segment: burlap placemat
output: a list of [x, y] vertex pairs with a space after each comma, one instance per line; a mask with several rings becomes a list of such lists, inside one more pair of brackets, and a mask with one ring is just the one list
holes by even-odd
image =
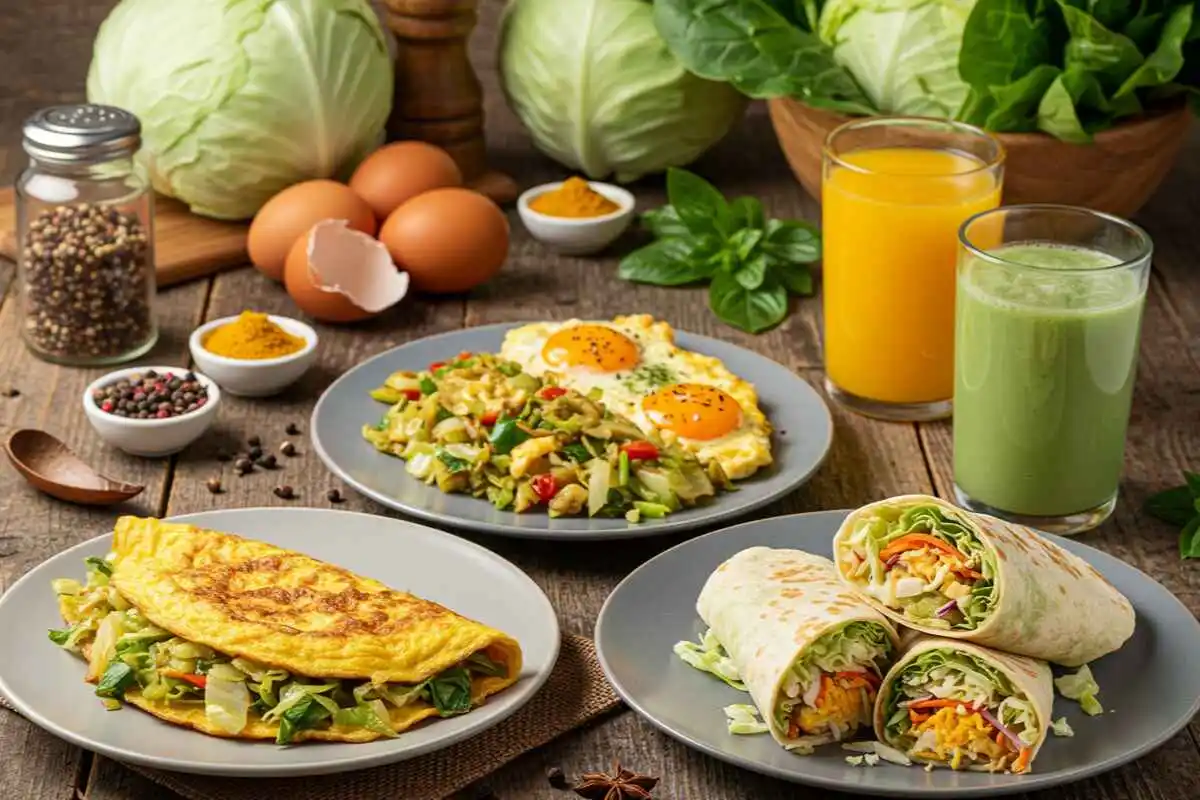
[[[437, 753], [382, 767], [336, 775], [278, 779], [236, 779], [173, 773], [135, 766], [128, 767], [190, 800], [263, 800], [276, 797], [295, 800], [440, 800], [488, 775], [511, 760], [617, 707], [620, 701], [601, 671], [592, 641], [582, 636], [564, 635], [559, 659], [547, 683], [524, 708], [492, 729]], [[2, 696], [0, 706], [13, 710]]]

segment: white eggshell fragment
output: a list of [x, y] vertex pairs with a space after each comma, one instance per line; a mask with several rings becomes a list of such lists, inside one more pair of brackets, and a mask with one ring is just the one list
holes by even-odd
[[394, 305], [404, 298], [409, 288], [409, 274], [397, 269], [386, 247], [373, 237], [348, 227], [346, 220], [332, 219], [317, 223], [310, 231], [307, 247], [309, 271], [314, 285], [324, 290], [343, 294], [356, 306], [371, 314], [376, 314]]

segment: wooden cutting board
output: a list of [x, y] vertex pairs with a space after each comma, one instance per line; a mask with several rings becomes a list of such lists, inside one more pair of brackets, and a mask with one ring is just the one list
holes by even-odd
[[[193, 215], [181, 202], [161, 196], [155, 197], [155, 248], [157, 281], [159, 286], [167, 286], [210, 275], [222, 270], [247, 264], [246, 244], [248, 225], [215, 220]], [[12, 188], [0, 189], [0, 255], [15, 261], [17, 253], [14, 196]]]

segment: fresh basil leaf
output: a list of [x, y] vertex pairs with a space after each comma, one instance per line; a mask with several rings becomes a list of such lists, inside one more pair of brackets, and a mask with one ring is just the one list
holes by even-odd
[[121, 660], [114, 659], [108, 665], [96, 687], [95, 692], [96, 696], [111, 698], [122, 699], [126, 690], [136, 682], [136, 676], [133, 668]]
[[739, 261], [747, 261], [760, 241], [764, 236], [764, 231], [760, 229], [742, 228], [734, 233], [729, 239], [728, 246]]
[[1008, 85], [1039, 65], [1056, 62], [1054, 27], [1046, 14], [1031, 14], [1027, 0], [978, 0], [969, 15], [964, 29], [959, 57], [959, 73], [962, 79], [972, 87], [985, 92], [992, 86]]
[[804, 264], [789, 264], [776, 262], [769, 271], [769, 275], [779, 281], [788, 292], [801, 296], [811, 296], [814, 290], [812, 274], [808, 266]]
[[419, 387], [422, 394], [427, 395], [434, 394], [437, 390], [437, 385], [429, 376], [422, 376], [419, 382]]
[[1180, 533], [1180, 552], [1181, 558], [1187, 559], [1200, 558], [1200, 514], [1190, 520]]
[[793, 263], [812, 263], [820, 257], [820, 237], [815, 227], [806, 222], [778, 220], [773, 219], [767, 223], [766, 234], [762, 247], [764, 251], [782, 261]]
[[741, 286], [748, 290], [756, 290], [761, 286], [765, 279], [770, 258], [764, 253], [760, 253], [755, 256], [743, 262], [738, 270], [734, 273], [734, 277]]
[[1126, 36], [1109, 30], [1090, 14], [1071, 5], [1064, 0], [1058, 0], [1069, 34], [1064, 51], [1064, 72], [1085, 72], [1093, 74], [1107, 92], [1114, 92], [1140, 67], [1144, 60], [1135, 43]]
[[453, 455], [443, 447], [439, 447], [435, 449], [435, 454], [439, 461], [445, 465], [451, 473], [465, 472], [470, 470], [470, 462], [466, 460]]
[[87, 557], [85, 560], [85, 565], [94, 570], [107, 577], [111, 577], [113, 572], [111, 563], [105, 559], [100, 557]]
[[656, 241], [632, 252], [619, 263], [618, 274], [620, 278], [637, 282], [666, 286], [682, 285], [710, 277], [716, 269], [702, 249], [702, 244], [684, 238], [668, 238]]
[[1143, 62], [1118, 89], [1115, 96], [1119, 97], [1130, 94], [1143, 87], [1163, 86], [1171, 82], [1183, 70], [1185, 63], [1184, 44], [1195, 18], [1195, 8], [1193, 4], [1184, 4], [1173, 10], [1163, 29], [1158, 45]]
[[787, 315], [787, 293], [782, 285], [766, 282], [756, 290], [747, 290], [734, 276], [722, 273], [715, 276], [710, 286], [709, 299], [710, 307], [717, 316], [730, 325], [751, 333], [757, 333], [775, 326]]
[[1178, 527], [1186, 525], [1198, 513], [1194, 507], [1195, 498], [1188, 486], [1179, 486], [1155, 494], [1147, 498], [1143, 506], [1145, 512], [1158, 519]]
[[989, 94], [993, 104], [981, 124], [986, 129], [991, 131], [1024, 132], [1037, 130], [1037, 110], [1040, 102], [1061, 71], [1057, 66], [1044, 64], [1036, 67], [1020, 79], [1004, 86], [991, 86]]
[[667, 193], [669, 202], [682, 223], [695, 236], [715, 233], [725, 238], [733, 232], [731, 210], [724, 196], [709, 182], [697, 175], [686, 170], [672, 167], [667, 170]]
[[669, 204], [644, 212], [641, 216], [641, 224], [657, 238], [686, 237], [690, 235], [690, 231], [683, 223], [673, 206]]
[[763, 229], [765, 224], [765, 213], [761, 202], [758, 198], [747, 196], [742, 196], [734, 199], [731, 203], [731, 211], [733, 223], [740, 228]]
[[460, 666], [443, 671], [428, 682], [428, 689], [430, 700], [441, 717], [446, 717], [471, 711], [471, 684], [469, 672]]
[[[815, 34], [794, 25], [765, 0], [654, 0], [654, 19], [657, 30], [677, 60], [689, 71], [703, 78], [730, 83], [742, 93], [755, 98], [791, 96], [813, 106], [855, 114], [878, 113], [850, 73], [834, 60], [832, 49]], [[805, 5], [805, 18], [811, 20], [810, 9]]]
[[489, 439], [494, 453], [503, 455], [508, 453], [518, 445], [529, 439], [530, 435], [520, 427], [516, 419], [505, 417], [497, 420], [489, 435]]

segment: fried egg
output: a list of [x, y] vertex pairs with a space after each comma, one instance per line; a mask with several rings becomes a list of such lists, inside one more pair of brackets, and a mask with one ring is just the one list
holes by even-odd
[[551, 377], [559, 384], [586, 393], [598, 388], [604, 405], [635, 423], [640, 429], [694, 453], [701, 462], [716, 461], [731, 479], [744, 479], [771, 462], [769, 423], [759, 407], [754, 386], [730, 372], [720, 360], [676, 347], [671, 326], [648, 315], [632, 315], [605, 321], [538, 322], [508, 331], [500, 351], [501, 357], [516, 362], [530, 375]]

